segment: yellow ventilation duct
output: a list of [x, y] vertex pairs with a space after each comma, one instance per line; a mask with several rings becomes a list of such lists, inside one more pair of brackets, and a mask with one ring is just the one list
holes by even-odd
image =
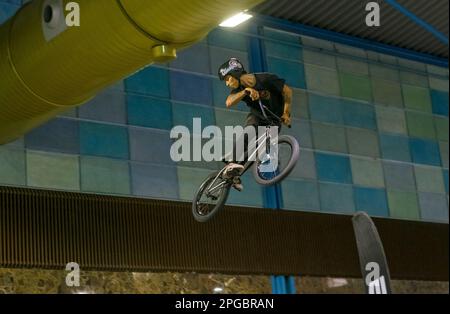
[[62, 112], [86, 102], [100, 90], [117, 81], [154, 62], [165, 62], [176, 57], [176, 51], [191, 45], [200, 40], [223, 20], [241, 10], [251, 8], [263, 0], [78, 0], [80, 11], [80, 27], [70, 27], [66, 25], [66, 6], [71, 0], [34, 0], [26, 5], [11, 19], [0, 27], [0, 144], [11, 141]]

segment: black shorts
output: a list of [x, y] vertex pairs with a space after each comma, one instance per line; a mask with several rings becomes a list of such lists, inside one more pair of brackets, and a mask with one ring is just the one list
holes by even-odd
[[280, 128], [278, 129], [281, 130], [281, 124], [280, 122], [275, 120], [276, 119], [270, 120], [270, 116], [268, 116], [269, 120], [268, 122], [260, 112], [253, 109], [251, 109], [251, 111], [247, 116], [245, 124], [245, 126], [252, 126], [256, 127], [261, 126], [265, 126], [269, 125], [273, 123]]

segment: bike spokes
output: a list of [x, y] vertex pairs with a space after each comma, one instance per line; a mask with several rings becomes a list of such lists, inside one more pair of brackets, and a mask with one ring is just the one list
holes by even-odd
[[199, 215], [206, 216], [210, 214], [214, 209], [217, 205], [217, 203], [223, 193], [223, 190], [227, 188], [227, 181], [223, 179], [219, 176], [212, 178], [206, 182], [204, 186], [204, 190], [200, 193], [199, 197], [196, 203], [197, 212]]
[[286, 168], [291, 157], [292, 153], [292, 147], [287, 143], [279, 143], [277, 152], [271, 151], [273, 152], [266, 153], [260, 156], [256, 166], [258, 174], [262, 179], [266, 180], [270, 180], [274, 178]]

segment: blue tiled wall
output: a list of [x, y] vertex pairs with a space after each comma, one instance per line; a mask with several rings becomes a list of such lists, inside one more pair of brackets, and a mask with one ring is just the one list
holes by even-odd
[[[448, 222], [448, 70], [329, 42], [270, 29], [264, 29], [263, 45], [269, 70], [284, 78], [294, 90], [293, 127], [282, 132], [296, 137], [301, 145], [300, 161], [292, 173], [281, 185], [284, 209], [341, 213], [350, 213], [360, 210], [375, 216]], [[16, 142], [0, 147], [0, 184], [190, 201], [197, 186], [212, 171], [220, 167], [221, 163], [191, 162], [174, 163], [168, 153], [172, 142], [168, 134], [174, 125], [184, 125], [191, 129], [193, 117], [201, 117], [203, 125], [243, 124], [248, 109], [243, 104], [227, 110], [224, 103], [229, 90], [216, 77], [217, 67], [230, 57], [237, 57], [249, 68], [248, 34], [244, 26], [234, 30], [215, 29], [205, 40], [180, 53], [178, 59], [172, 63], [147, 67], [102, 92], [87, 104], [68, 112], [27, 134]], [[229, 204], [263, 207], [263, 190], [249, 174], [244, 177], [245, 193], [231, 192]], [[20, 7], [21, 1], [0, 1], [0, 24]]]

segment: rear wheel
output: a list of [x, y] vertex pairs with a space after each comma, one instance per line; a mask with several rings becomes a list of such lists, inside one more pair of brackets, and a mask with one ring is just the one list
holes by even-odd
[[203, 182], [196, 193], [193, 200], [192, 207], [193, 217], [199, 222], [205, 222], [212, 218], [224, 205], [228, 197], [231, 185], [231, 182], [222, 178], [218, 171], [208, 176]]
[[276, 157], [273, 151], [258, 157], [252, 168], [252, 171], [255, 179], [259, 184], [269, 186], [278, 183], [290, 174], [299, 159], [300, 151], [299, 145], [296, 139], [288, 135], [283, 135], [278, 137], [278, 156]]

